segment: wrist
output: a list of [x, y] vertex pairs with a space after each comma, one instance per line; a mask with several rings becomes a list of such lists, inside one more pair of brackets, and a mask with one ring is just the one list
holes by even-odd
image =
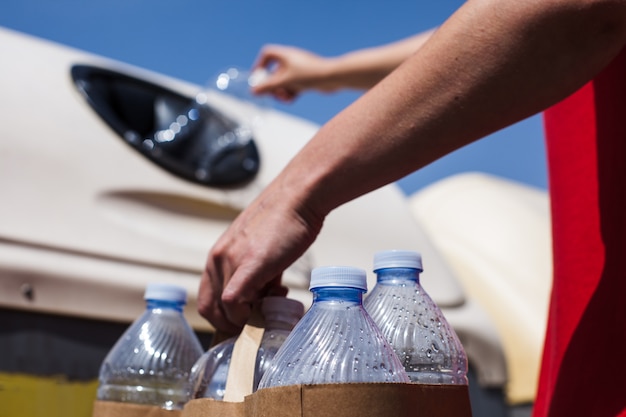
[[351, 73], [350, 72], [349, 60], [346, 60], [345, 55], [322, 58], [322, 61], [319, 66], [320, 70], [319, 75], [320, 80], [319, 84], [323, 86], [323, 91], [332, 92], [339, 90], [343, 88], [350, 87], [349, 82]]
[[321, 226], [324, 219], [334, 207], [329, 205], [330, 200], [324, 197], [323, 177], [321, 167], [312, 160], [302, 163], [294, 159], [286, 168], [279, 177], [276, 178], [274, 185], [277, 187], [278, 195], [283, 196], [283, 203], [288, 211], [296, 212], [308, 224]]

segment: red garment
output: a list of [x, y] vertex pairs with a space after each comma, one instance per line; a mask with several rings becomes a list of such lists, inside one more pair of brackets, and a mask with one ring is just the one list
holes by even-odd
[[559, 417], [563, 416], [600, 417], [626, 416], [626, 49], [598, 76], [576, 93], [544, 113], [548, 155], [549, 185], [552, 208], [554, 264], [554, 277], [549, 318], [534, 417]]

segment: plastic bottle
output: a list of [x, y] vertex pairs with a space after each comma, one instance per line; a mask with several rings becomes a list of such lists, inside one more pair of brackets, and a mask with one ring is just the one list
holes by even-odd
[[426, 292], [420, 284], [420, 274], [423, 270], [421, 257], [419, 253], [412, 251], [390, 250], [376, 253], [374, 257], [374, 271], [377, 276], [377, 283], [364, 302], [365, 307], [395, 350], [412, 382], [440, 384], [467, 384], [467, 356], [453, 328], [449, 325], [440, 309]]
[[159, 406], [165, 409], [181, 409], [188, 397], [187, 383], [191, 367], [204, 351], [196, 335], [183, 316], [183, 308], [186, 303], [186, 290], [180, 286], [165, 284], [149, 284], [145, 290], [146, 310], [125, 332], [107, 355], [100, 369], [97, 399], [103, 400]]
[[[282, 297], [265, 297], [261, 305], [261, 311], [265, 321], [265, 330], [256, 357], [256, 365], [253, 386], [255, 392], [261, 378], [270, 365], [276, 353], [298, 321], [302, 318], [304, 311], [304, 305], [298, 301]], [[224, 398], [227, 378], [236, 337], [232, 337], [216, 345], [203, 354], [193, 367], [190, 379], [192, 398], [201, 398], [206, 397], [220, 400]]]
[[408, 377], [393, 350], [371, 318], [363, 307], [362, 298], [367, 289], [366, 272], [355, 267], [318, 267], [312, 271], [310, 289], [313, 294], [313, 304], [291, 333], [276, 355], [272, 364], [261, 380], [259, 389], [275, 386], [303, 384], [374, 382], [409, 382]]
[[[235, 67], [230, 67], [209, 80], [205, 88], [198, 92], [188, 105], [182, 108], [175, 106], [167, 100], [157, 100], [155, 104], [155, 131], [143, 139], [141, 146], [142, 150], [156, 157], [159, 163], [193, 180], [204, 184], [224, 186], [237, 185], [250, 180], [257, 174], [260, 167], [258, 151], [254, 139], [256, 129], [263, 123], [270, 101], [266, 98], [252, 94], [251, 89], [262, 81], [268, 74], [267, 70], [260, 69], [252, 72]], [[129, 140], [134, 141], [138, 139], [133, 136]]]

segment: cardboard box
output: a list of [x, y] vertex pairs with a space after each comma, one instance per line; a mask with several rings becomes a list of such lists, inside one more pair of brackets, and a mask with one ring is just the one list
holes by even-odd
[[411, 384], [374, 383], [301, 385], [262, 389], [251, 395], [245, 397], [244, 402], [227, 402], [210, 399], [196, 399], [187, 403], [183, 411], [183, 417], [353, 417], [472, 417], [467, 386]]
[[224, 401], [218, 401], [207, 398], [194, 399], [188, 402], [182, 411], [169, 411], [153, 407], [100, 401], [96, 401], [93, 417], [330, 417], [472, 417], [468, 386], [397, 383], [368, 383], [297, 385], [262, 389], [252, 393], [255, 359], [263, 334], [263, 322], [256, 316], [245, 326], [234, 347], [229, 370]]

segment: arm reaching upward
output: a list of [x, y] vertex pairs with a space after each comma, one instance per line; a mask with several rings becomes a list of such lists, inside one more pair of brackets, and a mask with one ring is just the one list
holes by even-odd
[[400, 178], [473, 141], [542, 110], [573, 92], [606, 65], [621, 49], [626, 39], [626, 2], [618, 0], [544, 0], [530, 1], [508, 0], [469, 0], [452, 16], [413, 54], [396, 69], [323, 127], [259, 196], [233, 223], [210, 251], [201, 285], [199, 299], [201, 313], [220, 329], [233, 331], [243, 325], [250, 311], [250, 304], [275, 287], [282, 271], [301, 255], [316, 238], [328, 213], [345, 202]]
[[386, 45], [363, 49], [347, 53], [343, 55], [330, 58], [322, 57], [299, 48], [279, 45], [269, 45], [263, 48], [254, 68], [275, 67], [273, 72], [267, 80], [255, 87], [254, 92], [258, 94], [271, 94], [281, 100], [290, 101], [306, 90], [318, 90], [324, 92], [331, 92], [346, 88], [351, 89], [369, 89], [385, 77], [422, 46], [432, 34], [432, 30]]

